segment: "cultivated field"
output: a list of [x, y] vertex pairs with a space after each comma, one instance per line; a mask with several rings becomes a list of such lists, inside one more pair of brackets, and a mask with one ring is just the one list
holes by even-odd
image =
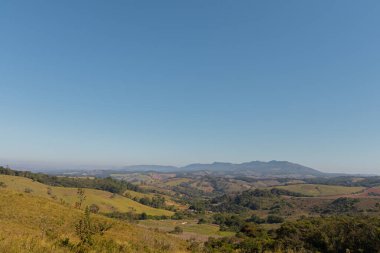
[[293, 184], [295, 185], [277, 186], [274, 188], [285, 189], [294, 192], [300, 193], [311, 196], [317, 197], [328, 196], [343, 195], [356, 193], [364, 190], [366, 188], [362, 187], [351, 187], [341, 186], [329, 185], [309, 184]]

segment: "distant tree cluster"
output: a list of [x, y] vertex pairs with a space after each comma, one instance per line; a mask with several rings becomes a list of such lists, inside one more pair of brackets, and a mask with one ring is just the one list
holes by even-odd
[[161, 215], [157, 216], [153, 215], [148, 215], [148, 214], [144, 212], [139, 214], [134, 212], [122, 212], [114, 211], [114, 212], [103, 214], [108, 217], [126, 221], [133, 222], [140, 220], [152, 219], [155, 220], [162, 220], [169, 219], [170, 217], [165, 215]]
[[142, 204], [145, 205], [147, 205], [155, 208], [159, 208], [166, 209], [165, 198], [161, 196], [157, 195], [158, 196], [154, 196], [151, 198], [147, 197], [139, 198], [133, 198], [133, 200], [137, 201]]
[[[261, 218], [257, 215], [253, 215], [249, 218], [248, 219], [244, 218], [240, 215], [231, 214], [227, 213], [217, 213], [212, 216], [212, 223], [219, 225], [221, 231], [230, 231], [239, 232], [242, 228], [248, 224], [261, 224], [266, 223], [271, 224], [278, 223], [282, 223], [285, 221], [283, 217], [276, 215], [269, 215], [265, 218]], [[201, 221], [200, 219], [199, 224]]]
[[[225, 194], [221, 196], [213, 198], [211, 201], [210, 210], [217, 212], [229, 212], [238, 213], [246, 211], [247, 209], [254, 210], [258, 210], [263, 208], [263, 203], [270, 203], [278, 202], [276, 205], [271, 207], [272, 209], [281, 208], [283, 204], [287, 205], [286, 203], [280, 203], [279, 196], [304, 197], [308, 196], [306, 195], [286, 190], [277, 188], [273, 188], [269, 190], [265, 189], [260, 189], [250, 190], [244, 191], [239, 194], [233, 196]], [[291, 207], [289, 203], [288, 207]], [[276, 210], [271, 210], [274, 212]]]

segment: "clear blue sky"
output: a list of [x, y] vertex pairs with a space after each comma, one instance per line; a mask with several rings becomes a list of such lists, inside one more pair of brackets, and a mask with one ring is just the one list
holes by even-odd
[[290, 160], [325, 171], [346, 172], [380, 173], [380, 1], [303, 1], [203, 1], [9, 1], [0, 1], [0, 163], [53, 164], [58, 166], [95, 165], [160, 164], [182, 165], [194, 162], [270, 160]]

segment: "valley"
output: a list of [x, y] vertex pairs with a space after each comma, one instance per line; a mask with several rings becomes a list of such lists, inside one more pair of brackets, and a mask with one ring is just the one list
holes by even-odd
[[[2, 223], [0, 246], [12, 252], [18, 252], [30, 247], [30, 252], [40, 252], [48, 249], [54, 252], [91, 252], [96, 248], [98, 252], [128, 252], [133, 248], [132, 252], [222, 252], [230, 247], [242, 250], [243, 244], [253, 240], [250, 233], [261, 233], [254, 237], [255, 245], [267, 250], [284, 247], [278, 244], [282, 239], [277, 238], [285, 226], [305, 222], [311, 219], [321, 222], [333, 222], [328, 217], [342, 218], [341, 222], [352, 222], [343, 217], [356, 217], [366, 222], [370, 219], [377, 219], [380, 213], [380, 177], [362, 177], [346, 175], [315, 177], [295, 175], [287, 177], [267, 174], [264, 178], [249, 176], [253, 172], [241, 171], [234, 171], [235, 177], [228, 171], [224, 174], [220, 171], [216, 174], [207, 170], [171, 172], [149, 171], [111, 173], [105, 177], [97, 177], [97, 171], [92, 176], [79, 173], [69, 175], [52, 175], [12, 170], [8, 168], [0, 168], [1, 219]], [[76, 230], [76, 223], [87, 209], [91, 214], [92, 219], [110, 224], [110, 228], [92, 236], [94, 242], [90, 244], [82, 242]], [[145, 247], [140, 248], [138, 233], [142, 233]], [[158, 238], [168, 238], [161, 242], [157, 242]], [[274, 240], [263, 240], [263, 235]], [[162, 249], [157, 249], [155, 243], [159, 243]], [[14, 215], [10, 210], [16, 210]], [[10, 237], [3, 237], [9, 233]]]

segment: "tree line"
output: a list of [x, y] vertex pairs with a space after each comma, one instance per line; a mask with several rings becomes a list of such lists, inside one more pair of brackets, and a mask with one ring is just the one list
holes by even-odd
[[67, 177], [51, 176], [46, 174], [40, 173], [35, 173], [28, 171], [20, 171], [14, 170], [0, 166], [0, 174], [25, 177], [44, 184], [52, 186], [70, 187], [77, 188], [89, 188], [107, 191], [112, 193], [123, 194], [127, 190], [143, 192], [138, 186], [126, 181], [118, 180], [114, 179], [110, 177], [104, 178], [96, 178], [92, 179], [88, 178], [77, 178]]

